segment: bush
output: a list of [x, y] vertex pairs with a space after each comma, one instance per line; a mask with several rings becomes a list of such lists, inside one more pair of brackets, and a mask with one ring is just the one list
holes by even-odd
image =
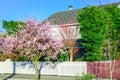
[[96, 75], [87, 74], [82, 74], [82, 76], [75, 76], [75, 80], [91, 80], [96, 77], [94, 76]]
[[84, 61], [84, 57], [82, 57], [77, 59], [74, 61], [81, 62], [79, 61]]
[[68, 61], [69, 55], [67, 54], [58, 54], [58, 61]]
[[120, 52], [116, 52], [115, 57], [116, 60], [120, 60]]
[[103, 12], [100, 7], [93, 6], [91, 7], [86, 7], [80, 10], [79, 14], [78, 15], [78, 20], [80, 24], [80, 34], [82, 35], [82, 39], [83, 39], [82, 45], [85, 46], [85, 52], [86, 50], [85, 59], [88, 61], [101, 61], [105, 59], [103, 59], [104, 55], [103, 57], [103, 52], [102, 48], [104, 41], [106, 37], [106, 31], [107, 33], [106, 29], [108, 25], [108, 20], [106, 19], [109, 19], [107, 13]]
[[69, 60], [69, 56], [68, 51], [66, 47], [63, 47], [62, 50], [62, 52], [58, 54], [57, 58], [58, 56], [58, 60], [56, 61], [62, 61], [60, 62], [64, 61], [68, 61]]

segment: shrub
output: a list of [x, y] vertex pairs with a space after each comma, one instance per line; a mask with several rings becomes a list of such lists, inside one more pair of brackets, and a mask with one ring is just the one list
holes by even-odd
[[99, 61], [104, 60], [103, 52], [102, 47], [106, 37], [106, 32], [107, 32], [106, 28], [110, 25], [108, 25], [109, 23], [108, 19], [109, 20], [108, 16], [109, 16], [107, 13], [103, 12], [103, 10], [99, 7], [93, 6], [91, 7], [86, 7], [80, 10], [79, 14], [78, 15], [78, 20], [80, 24], [80, 34], [82, 35], [82, 39], [83, 39], [82, 45], [86, 47], [85, 52], [86, 50], [85, 58], [86, 60], [91, 61]]
[[87, 74], [82, 74], [82, 76], [75, 76], [75, 80], [91, 80], [96, 77], [94, 76], [96, 75]]
[[80, 62], [78, 61], [84, 61], [84, 57], [82, 57], [75, 60], [76, 61]]
[[69, 55], [68, 51], [66, 47], [63, 47], [61, 53], [59, 53], [57, 57], [58, 57], [57, 61], [68, 61], [69, 59]]

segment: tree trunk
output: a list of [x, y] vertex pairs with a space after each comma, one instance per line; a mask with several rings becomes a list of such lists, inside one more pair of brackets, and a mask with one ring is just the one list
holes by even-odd
[[38, 67], [38, 61], [36, 59], [34, 62], [35, 74], [35, 80], [39, 80]]
[[71, 61], [73, 61], [73, 49], [71, 48], [69, 48], [70, 60]]

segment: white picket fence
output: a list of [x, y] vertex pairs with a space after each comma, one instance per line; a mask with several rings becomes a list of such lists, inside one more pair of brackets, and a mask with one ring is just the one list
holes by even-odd
[[[71, 76], [80, 75], [81, 77], [82, 73], [87, 74], [87, 63], [85, 62], [58, 62], [54, 63], [50, 62], [38, 62], [38, 70], [41, 75], [51, 75], [66, 76]], [[6, 61], [4, 62], [0, 62], [0, 73], [8, 73], [23, 74], [35, 74], [34, 66], [32, 62], [18, 62]]]

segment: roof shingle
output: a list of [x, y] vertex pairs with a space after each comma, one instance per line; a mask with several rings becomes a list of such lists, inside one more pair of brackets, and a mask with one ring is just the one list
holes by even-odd
[[[78, 23], [77, 17], [78, 15], [78, 11], [79, 13], [80, 9], [76, 9], [74, 10], [70, 10], [66, 11], [58, 12], [54, 14], [49, 17], [48, 17], [47, 21], [49, 21], [51, 25], [61, 25], [65, 24]], [[118, 3], [106, 4], [107, 5], [113, 5], [114, 4], [119, 5], [120, 3], [120, 2], [116, 2]], [[106, 5], [102, 5], [103, 7]], [[47, 20], [43, 21], [43, 24], [45, 21]]]

